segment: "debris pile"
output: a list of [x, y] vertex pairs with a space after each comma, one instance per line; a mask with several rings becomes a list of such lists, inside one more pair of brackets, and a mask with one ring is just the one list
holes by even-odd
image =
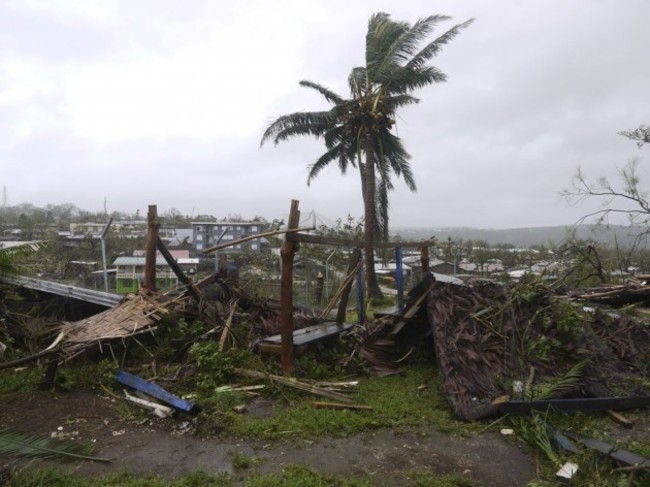
[[[553, 293], [539, 282], [507, 288], [498, 284], [479, 282], [466, 286], [436, 283], [429, 296], [428, 307], [436, 354], [444, 379], [444, 389], [458, 416], [471, 421], [498, 413], [501, 409], [495, 399], [506, 396], [522, 399], [557, 397], [565, 398], [646, 395], [650, 392], [647, 381], [650, 352], [650, 330], [647, 325], [622, 314], [590, 309]], [[552, 386], [580, 363], [579, 380]]]

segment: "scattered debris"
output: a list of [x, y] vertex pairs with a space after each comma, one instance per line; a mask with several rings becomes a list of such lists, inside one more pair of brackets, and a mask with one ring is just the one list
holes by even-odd
[[311, 404], [316, 408], [344, 409], [361, 410], [372, 410], [372, 406], [352, 404], [343, 403], [323, 402], [315, 401]]
[[588, 438], [572, 433], [567, 432], [566, 435], [571, 438], [589, 448], [597, 451], [623, 464], [628, 466], [640, 468], [650, 468], [650, 459], [632, 452], [622, 449], [617, 448], [616, 446], [598, 439]]
[[[172, 394], [157, 384], [149, 382], [139, 377], [122, 370], [118, 372], [116, 378], [119, 383], [126, 385], [164, 402], [177, 410], [194, 415], [198, 413], [199, 407], [195, 404], [189, 402]], [[151, 405], [149, 401], [140, 402], [138, 403], [144, 406], [147, 402]], [[164, 415], [166, 408], [158, 408]], [[154, 406], [154, 411], [158, 415]], [[137, 402], [129, 399], [135, 403]]]
[[560, 482], [564, 483], [568, 483], [573, 477], [577, 472], [579, 467], [576, 463], [567, 462], [556, 472], [556, 479]]
[[253, 378], [270, 380], [271, 382], [290, 387], [339, 401], [348, 404], [352, 404], [353, 400], [349, 397], [343, 394], [298, 381], [294, 378], [279, 376], [271, 374], [267, 374], [257, 371], [237, 368], [233, 371], [239, 375]]
[[150, 411], [158, 417], [161, 418], [171, 417], [174, 413], [174, 410], [170, 407], [165, 406], [159, 403], [151, 401], [130, 395], [128, 392], [124, 391], [124, 393], [126, 400], [136, 405], [144, 408]]
[[266, 388], [266, 386], [262, 384], [263, 385], [239, 386], [221, 386], [216, 388], [215, 391], [216, 393], [229, 392], [245, 392], [249, 393], [260, 390]]

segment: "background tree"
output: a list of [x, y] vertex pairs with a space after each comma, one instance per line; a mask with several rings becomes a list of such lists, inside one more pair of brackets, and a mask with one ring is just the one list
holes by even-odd
[[422, 45], [438, 24], [450, 17], [436, 15], [423, 18], [412, 24], [392, 20], [387, 12], [371, 15], [366, 36], [365, 66], [353, 68], [348, 78], [351, 96], [347, 99], [312, 81], [301, 81], [299, 85], [318, 91], [332, 106], [331, 110], [314, 112], [298, 112], [282, 116], [273, 121], [263, 134], [261, 145], [271, 139], [275, 144], [299, 136], [323, 137], [327, 151], [309, 166], [308, 183], [335, 160], [343, 174], [351, 166], [359, 169], [364, 205], [364, 232], [367, 291], [369, 297], [382, 297], [376, 278], [374, 267], [374, 241], [378, 235], [388, 236], [388, 193], [392, 188], [392, 175], [403, 178], [408, 187], [415, 192], [416, 187], [409, 163], [409, 156], [400, 139], [393, 132], [397, 109], [420, 101], [410, 94], [418, 88], [446, 80], [446, 76], [439, 69], [425, 64], [473, 20], [456, 25], [434, 40]]
[[650, 126], [641, 124], [638, 128], [634, 129], [630, 129], [623, 131], [619, 132], [619, 135], [622, 135], [632, 140], [638, 141], [636, 142], [640, 149], [645, 143], [650, 143]]
[[[641, 187], [638, 172], [639, 159], [635, 158], [622, 168], [618, 168], [619, 180], [618, 184], [612, 182], [603, 176], [591, 182], [580, 168], [572, 180], [571, 187], [560, 194], [571, 204], [576, 204], [594, 197], [601, 198], [604, 202], [603, 208], [588, 214], [580, 219], [580, 223], [596, 216], [598, 223], [607, 223], [610, 215], [621, 214], [626, 217], [630, 225], [644, 227], [643, 234], [648, 233], [650, 220], [650, 194]], [[639, 147], [650, 141], [650, 127], [642, 125], [638, 129], [619, 132], [623, 136], [637, 141]]]

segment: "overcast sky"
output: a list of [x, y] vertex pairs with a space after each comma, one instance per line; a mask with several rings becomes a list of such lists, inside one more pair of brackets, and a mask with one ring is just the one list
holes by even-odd
[[559, 196], [579, 166], [590, 176], [616, 177], [616, 169], [634, 157], [641, 157], [641, 177], [650, 187], [649, 148], [640, 149], [616, 132], [650, 122], [650, 0], [509, 0], [417, 1], [313, 0], [261, 1], [173, 0], [2, 0], [0, 8], [0, 184], [6, 188], [8, 205], [30, 202], [38, 206], [71, 202], [86, 210], [112, 210], [146, 213], [147, 204], [157, 204], [159, 214], [175, 207], [184, 214], [275, 218], [287, 215], [291, 198], [299, 200], [303, 214], [313, 210], [331, 219], [362, 214], [359, 175], [351, 171], [344, 177], [334, 165], [306, 187], [307, 166], [323, 152], [322, 142], [308, 139], [258, 147], [263, 130], [274, 117], [290, 112], [325, 108], [318, 94], [297, 85], [303, 79], [316, 81], [347, 96], [347, 75], [353, 66], [362, 64], [368, 16], [380, 10], [411, 23], [428, 14], [444, 14], [454, 17], [437, 32], [473, 17], [477, 20], [432, 60], [448, 77], [448, 81], [416, 92], [422, 102], [401, 112], [396, 128], [410, 154], [418, 191], [412, 194], [400, 180], [391, 196], [392, 227], [460, 227], [499, 228], [571, 224], [595, 205], [569, 206]]

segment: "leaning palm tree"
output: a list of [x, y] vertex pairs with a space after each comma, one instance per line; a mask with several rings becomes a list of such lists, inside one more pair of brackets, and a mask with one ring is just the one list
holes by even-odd
[[391, 176], [402, 177], [408, 188], [415, 192], [416, 186], [409, 162], [410, 157], [399, 138], [393, 131], [397, 109], [420, 101], [410, 94], [418, 88], [446, 80], [446, 76], [438, 68], [425, 64], [473, 20], [454, 26], [432, 41], [422, 44], [440, 22], [450, 19], [446, 16], [435, 15], [420, 19], [412, 25], [392, 20], [389, 14], [379, 13], [370, 16], [366, 38], [365, 66], [353, 68], [348, 79], [351, 94], [350, 98], [345, 98], [312, 81], [301, 81], [299, 85], [318, 91], [332, 106], [330, 110], [313, 112], [297, 112], [279, 117], [269, 125], [262, 137], [261, 145], [270, 140], [277, 144], [297, 136], [312, 136], [323, 138], [327, 150], [309, 167], [308, 184], [327, 166], [336, 161], [343, 175], [350, 166], [356, 168], [361, 176], [364, 207], [364, 237], [367, 292], [369, 297], [381, 297], [382, 293], [377, 283], [374, 267], [374, 243], [378, 227], [384, 235], [388, 235], [388, 191], [393, 188]]

